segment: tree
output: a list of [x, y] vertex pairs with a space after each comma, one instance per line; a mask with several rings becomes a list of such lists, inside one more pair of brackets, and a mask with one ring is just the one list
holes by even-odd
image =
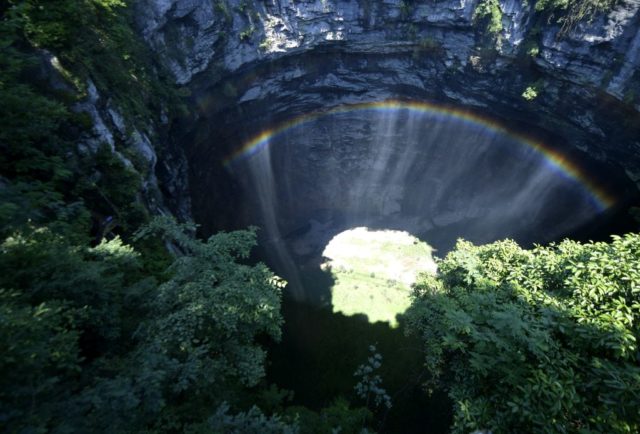
[[132, 248], [123, 244], [120, 239], [104, 241], [93, 249], [71, 243], [78, 238], [61, 236], [44, 227], [26, 227], [3, 240], [0, 247], [0, 346], [3, 356], [0, 368], [0, 411], [4, 425], [9, 432], [38, 431], [57, 426], [63, 418], [73, 422], [73, 415], [82, 411], [73, 409], [78, 391], [87, 386], [90, 379], [97, 374], [99, 365], [113, 355], [130, 350], [133, 342], [129, 337], [135, 329], [131, 318], [138, 318], [142, 311], [138, 297], [155, 287], [154, 279], [141, 278], [139, 257]]
[[[279, 338], [282, 320], [280, 312], [280, 289], [283, 283], [263, 265], [242, 265], [255, 241], [255, 230], [216, 234], [206, 241], [194, 239], [192, 227], [163, 218], [153, 221], [139, 232], [139, 237], [160, 236], [180, 251], [169, 269], [167, 280], [160, 285], [142, 269], [143, 256], [117, 238], [90, 248], [69, 244], [66, 239], [41, 228], [6, 238], [0, 250], [0, 346], [3, 356], [0, 372], [0, 415], [9, 431], [53, 429], [74, 432], [167, 432], [207, 421], [226, 400], [235, 405], [247, 387], [255, 386], [264, 375], [265, 352], [257, 342], [260, 337]], [[245, 415], [248, 420], [260, 419], [258, 413], [250, 412]]]
[[420, 335], [424, 341], [427, 366], [433, 376], [428, 386], [445, 388], [454, 403], [454, 432], [468, 432], [478, 429], [489, 429], [495, 432], [637, 432], [640, 428], [640, 374], [638, 344], [640, 336], [640, 234], [630, 234], [623, 237], [615, 237], [611, 243], [579, 243], [570, 241], [526, 251], [510, 240], [480, 247], [460, 240], [455, 250], [440, 262], [438, 276], [423, 276], [415, 288], [413, 305], [408, 314], [410, 331]]

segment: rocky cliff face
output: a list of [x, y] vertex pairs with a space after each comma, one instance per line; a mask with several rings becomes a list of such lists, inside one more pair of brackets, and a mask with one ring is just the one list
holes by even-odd
[[[182, 151], [174, 146], [167, 135], [169, 125], [165, 122], [157, 124], [150, 121], [143, 128], [132, 126], [109, 97], [101, 94], [90, 80], [87, 85], [87, 96], [73, 107], [75, 111], [87, 113], [90, 117], [93, 126], [90, 132], [79, 138], [78, 146], [81, 153], [95, 157], [100, 147], [106, 145], [114, 156], [123, 163], [126, 168], [138, 174], [142, 181], [141, 188], [136, 199], [153, 215], [172, 214], [182, 221], [191, 220], [191, 208], [187, 182], [187, 167]], [[97, 181], [103, 174], [95, 172], [93, 182]], [[47, 73], [49, 77], [56, 77], [56, 72], [52, 70]], [[158, 151], [163, 148], [163, 158], [158, 158]], [[134, 158], [138, 164], [132, 163]]]
[[[463, 69], [474, 60], [485, 36], [473, 18], [479, 0], [438, 0], [424, 4], [401, 0], [369, 1], [342, 1], [338, 0], [298, 1], [280, 0], [267, 3], [245, 0], [144, 0], [139, 9], [139, 21], [144, 36], [155, 49], [164, 55], [179, 83], [186, 84], [196, 75], [214, 66], [232, 72], [256, 61], [265, 61], [285, 55], [297, 54], [323, 46], [338, 45], [346, 52], [394, 52], [410, 49], [417, 42], [430, 42], [442, 48], [444, 61]], [[619, 99], [637, 86], [637, 71], [640, 64], [640, 3], [636, 0], [622, 0], [608, 13], [599, 15], [589, 22], [582, 22], [565, 34], [559, 36], [560, 26], [541, 22], [534, 14], [533, 3], [516, 0], [500, 0], [503, 28], [497, 36], [496, 49], [505, 62], [514, 58], [529, 41], [538, 45], [538, 53], [533, 60], [538, 68], [575, 83], [592, 85]], [[505, 65], [499, 62], [493, 66], [499, 68]]]
[[[423, 2], [392, 0], [275, 0], [268, 2], [249, 0], [143, 0], [138, 3], [139, 28], [147, 41], [171, 69], [177, 82], [191, 91], [196, 112], [184, 125], [183, 144], [191, 161], [190, 176], [197, 221], [211, 214], [211, 185], [224, 182], [224, 170], [219, 167], [221, 158], [255, 133], [279, 121], [335, 105], [393, 98], [423, 99], [466, 109], [497, 119], [558, 144], [565, 152], [581, 154], [581, 158], [598, 160], [608, 171], [622, 172], [635, 182], [640, 181], [640, 0], [619, 0], [609, 12], [598, 14], [567, 29], [534, 10], [534, 1], [500, 0], [501, 31], [491, 35], [474, 15], [479, 0], [439, 0]], [[224, 189], [233, 192], [232, 180]]]

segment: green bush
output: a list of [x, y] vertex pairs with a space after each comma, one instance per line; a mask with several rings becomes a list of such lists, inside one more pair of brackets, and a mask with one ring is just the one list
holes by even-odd
[[531, 101], [538, 97], [538, 94], [539, 90], [537, 86], [533, 85], [531, 85], [526, 88], [521, 95], [525, 100], [530, 101]]
[[535, 10], [550, 15], [554, 15], [561, 25], [561, 35], [571, 30], [581, 21], [585, 20], [589, 21], [597, 14], [611, 10], [618, 0], [537, 0], [535, 4]]
[[[0, 243], [0, 351], [0, 417], [7, 432], [175, 432], [176, 427], [204, 424], [225, 400], [231, 402], [249, 386], [255, 386], [264, 374], [265, 350], [255, 341], [259, 337], [279, 338], [281, 325], [279, 280], [263, 265], [250, 266], [241, 264], [255, 242], [255, 233], [248, 231], [218, 234], [203, 242], [191, 237], [192, 229], [166, 220], [155, 220], [140, 233], [141, 237], [158, 237], [177, 246], [182, 253], [174, 259], [165, 282], [159, 285], [143, 268], [144, 257], [117, 238], [90, 248], [69, 244], [67, 239], [41, 227], [17, 233]], [[262, 416], [250, 412], [256, 424]]]
[[250, 25], [250, 26], [246, 28], [241, 32], [240, 31], [239, 37], [240, 41], [247, 42], [250, 40], [254, 33], [256, 29], [253, 25]]
[[360, 407], [352, 408], [347, 400], [343, 398], [336, 398], [329, 406], [316, 412], [302, 406], [294, 406], [287, 408], [284, 414], [290, 420], [298, 421], [300, 428], [300, 434], [319, 434], [337, 432], [348, 434], [361, 434], [369, 432], [365, 427], [372, 419], [372, 413], [365, 407]]
[[498, 0], [482, 0], [477, 6], [474, 12], [473, 21], [485, 23], [487, 31], [491, 34], [494, 35], [498, 34], [503, 28], [502, 21], [502, 11]]
[[[59, 224], [64, 221], [86, 231], [86, 218], [90, 210], [95, 225], [104, 215], [118, 216], [118, 232], [125, 237], [148, 218], [140, 203], [141, 177], [134, 171], [124, 166], [111, 151], [102, 149], [95, 156], [79, 153], [77, 143], [92, 127], [91, 117], [85, 112], [75, 113], [71, 107], [85, 96], [87, 80], [93, 81], [102, 94], [109, 98], [122, 114], [127, 123], [126, 127], [143, 129], [163, 112], [170, 115], [179, 109], [178, 94], [160, 76], [161, 70], [153, 62], [149, 52], [131, 26], [131, 11], [124, 0], [10, 0], [2, 9], [0, 24], [0, 150], [0, 199], [0, 233], [5, 234], [29, 221], [39, 224]], [[49, 67], [42, 50], [47, 50], [57, 56]], [[56, 81], [61, 90], [54, 89], [49, 81]], [[51, 73], [51, 66], [60, 74]]]
[[616, 238], [610, 243], [580, 243], [568, 241], [527, 251], [508, 240], [478, 247], [463, 241], [440, 263], [438, 277], [424, 276], [415, 287], [414, 303], [408, 314], [410, 330], [424, 339], [427, 366], [434, 378], [428, 386], [445, 388], [455, 404], [454, 432], [461, 433], [479, 429], [489, 429], [495, 432], [601, 432], [632, 433], [640, 430], [640, 374], [638, 344], [640, 336], [640, 234], [632, 234]]

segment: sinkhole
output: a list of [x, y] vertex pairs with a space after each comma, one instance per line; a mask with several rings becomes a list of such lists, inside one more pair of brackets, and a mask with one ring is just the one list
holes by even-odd
[[[331, 305], [331, 290], [317, 278], [319, 272], [333, 270], [325, 250], [342, 232], [365, 227], [372, 235], [377, 231], [405, 233], [428, 245], [435, 255], [442, 256], [451, 250], [459, 237], [480, 244], [510, 237], [525, 245], [549, 242], [581, 231], [603, 220], [619, 200], [617, 192], [575, 155], [570, 155], [534, 136], [510, 129], [503, 123], [461, 109], [424, 102], [391, 100], [339, 105], [288, 118], [255, 132], [225, 156], [223, 162], [227, 175], [238, 184], [246, 221], [261, 228], [260, 244], [269, 262], [289, 283], [289, 291], [296, 299]], [[384, 265], [373, 263], [357, 272], [375, 274], [374, 268]], [[361, 250], [375, 245], [359, 239]], [[398, 240], [398, 255], [407, 257]]]

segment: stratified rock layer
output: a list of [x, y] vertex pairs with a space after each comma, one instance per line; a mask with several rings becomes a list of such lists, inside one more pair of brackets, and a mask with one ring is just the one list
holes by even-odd
[[[139, 2], [139, 26], [145, 38], [174, 73], [176, 82], [190, 89], [194, 110], [180, 137], [190, 163], [190, 177], [195, 219], [206, 224], [212, 215], [230, 221], [243, 210], [233, 207], [242, 191], [221, 165], [225, 157], [263, 130], [300, 115], [339, 105], [396, 98], [428, 101], [473, 111], [550, 142], [572, 158], [598, 161], [596, 172], [626, 177], [637, 183], [640, 178], [640, 0], [620, 0], [611, 10], [564, 30], [547, 16], [536, 12], [532, 1], [500, 0], [502, 31], [491, 36], [473, 16], [478, 0], [447, 0], [419, 3], [404, 1], [336, 0], [300, 1], [276, 0], [267, 3], [244, 0], [146, 0]], [[357, 140], [357, 131], [345, 130], [346, 142]], [[367, 119], [353, 119], [356, 124]]]

